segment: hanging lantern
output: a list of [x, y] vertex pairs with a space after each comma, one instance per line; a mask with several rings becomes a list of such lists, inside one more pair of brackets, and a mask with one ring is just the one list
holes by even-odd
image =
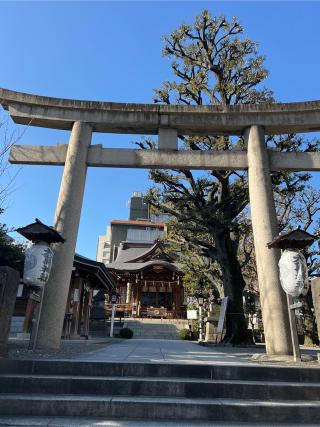
[[53, 252], [50, 248], [50, 243], [63, 243], [66, 241], [59, 232], [53, 228], [46, 225], [36, 218], [34, 223], [28, 225], [17, 229], [16, 231], [24, 237], [34, 242], [33, 246], [27, 249], [25, 255], [26, 255], [24, 269], [23, 281], [27, 284], [41, 287], [45, 285], [49, 278], [52, 265]]
[[26, 256], [24, 265], [24, 269], [23, 280], [25, 284], [42, 287], [46, 284], [47, 280], [48, 281], [52, 265], [53, 252], [50, 248], [48, 243], [43, 242], [36, 243], [26, 250]]
[[306, 295], [308, 291], [309, 287], [307, 264], [304, 256], [298, 249], [294, 249], [290, 248], [283, 251], [279, 262], [280, 276], [280, 280], [282, 288], [285, 292], [293, 297], [296, 297], [300, 295]]
[[266, 245], [270, 248], [279, 248], [283, 250], [279, 263], [281, 285], [285, 292], [293, 297], [307, 294], [309, 286], [307, 265], [305, 258], [299, 249], [307, 248], [309, 246], [316, 240], [318, 240], [318, 236], [312, 235], [299, 228], [279, 235], [271, 242]]

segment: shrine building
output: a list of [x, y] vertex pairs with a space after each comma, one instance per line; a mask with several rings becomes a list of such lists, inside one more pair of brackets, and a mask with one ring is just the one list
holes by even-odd
[[[174, 259], [164, 252], [164, 245], [161, 241], [157, 240], [153, 243], [131, 242], [122, 242], [115, 261], [107, 265], [107, 269], [113, 274], [116, 282], [116, 289], [118, 294], [117, 313], [128, 317], [153, 318], [165, 318], [176, 319], [185, 317], [186, 309], [184, 305], [183, 273], [175, 263]], [[111, 305], [108, 300], [106, 305], [107, 311], [111, 311]]]

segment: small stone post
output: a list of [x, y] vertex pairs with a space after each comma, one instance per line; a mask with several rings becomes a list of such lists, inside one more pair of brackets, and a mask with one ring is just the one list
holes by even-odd
[[320, 278], [318, 277], [311, 280], [311, 287], [313, 304], [314, 308], [314, 312], [316, 320], [318, 335], [319, 340], [320, 338]]
[[268, 355], [292, 355], [292, 347], [290, 333], [288, 314], [288, 309], [285, 294], [281, 287], [279, 275], [278, 264], [280, 253], [280, 249], [268, 249], [267, 243], [272, 241], [275, 236], [278, 235], [278, 224], [273, 196], [268, 154], [263, 130], [260, 126], [254, 125], [246, 130], [245, 134], [248, 150], [248, 169], [249, 189], [251, 213], [259, 286], [266, 345], [266, 350]]
[[20, 276], [19, 272], [9, 267], [0, 267], [0, 357], [4, 357], [7, 355], [8, 349], [7, 345], [11, 322], [15, 304], [19, 283]]
[[88, 148], [91, 142], [92, 131], [91, 126], [83, 122], [78, 121], [74, 123], [71, 134], [65, 164], [54, 220], [54, 227], [66, 240], [64, 244], [55, 246], [54, 251], [53, 264], [49, 280], [46, 285], [44, 290], [43, 305], [40, 320], [36, 348], [59, 348], [64, 319], [73, 264], [78, 230], [85, 185], [87, 166], [87, 158]]

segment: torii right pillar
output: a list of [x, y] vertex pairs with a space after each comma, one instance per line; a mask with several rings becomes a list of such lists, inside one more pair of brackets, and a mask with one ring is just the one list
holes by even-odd
[[279, 232], [271, 181], [269, 161], [264, 132], [261, 126], [253, 125], [245, 131], [245, 139], [247, 143], [248, 157], [248, 172], [250, 203], [258, 279], [266, 346], [267, 355], [293, 355], [292, 348], [287, 303], [285, 294], [281, 287], [279, 275], [278, 263], [280, 256], [280, 249], [268, 249], [267, 245]]

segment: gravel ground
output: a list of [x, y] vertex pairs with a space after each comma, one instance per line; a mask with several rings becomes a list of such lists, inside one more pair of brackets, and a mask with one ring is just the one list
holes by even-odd
[[27, 359], [31, 360], [38, 359], [72, 359], [76, 356], [85, 354], [89, 352], [97, 350], [111, 344], [119, 343], [123, 340], [115, 338], [100, 338], [102, 339], [82, 340], [62, 340], [60, 348], [56, 350], [45, 351], [41, 350], [33, 351], [28, 349], [29, 341], [27, 340], [10, 339], [8, 347], [8, 357], [11, 359]]

